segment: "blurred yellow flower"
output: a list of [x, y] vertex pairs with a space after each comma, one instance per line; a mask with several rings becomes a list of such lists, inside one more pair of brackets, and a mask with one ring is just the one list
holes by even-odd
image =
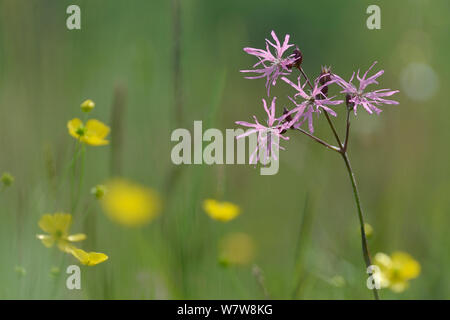
[[374, 275], [379, 277], [380, 284], [382, 288], [388, 287], [395, 292], [403, 292], [409, 285], [408, 281], [417, 277], [420, 273], [421, 269], [420, 264], [407, 253], [403, 252], [395, 252], [390, 256], [384, 253], [378, 253], [375, 255], [374, 262], [380, 269], [379, 273]]
[[223, 238], [220, 244], [220, 252], [219, 261], [224, 265], [246, 265], [250, 263], [254, 259], [255, 251], [255, 245], [253, 239], [248, 235], [244, 233], [232, 233]]
[[208, 215], [212, 218], [219, 221], [226, 222], [231, 220], [237, 217], [240, 213], [240, 208], [236, 205], [232, 203], [228, 202], [220, 202], [213, 199], [207, 199], [203, 201], [203, 208]]
[[69, 134], [83, 143], [93, 146], [98, 146], [105, 145], [110, 142], [104, 138], [110, 133], [110, 128], [106, 125], [99, 121], [95, 119], [91, 119], [87, 121], [85, 126], [80, 119], [74, 118], [68, 122], [67, 127], [68, 125]]
[[108, 256], [102, 253], [93, 252], [89, 252], [89, 253], [81, 249], [76, 248], [72, 248], [70, 252], [73, 256], [79, 260], [82, 264], [89, 266], [93, 266], [103, 262], [107, 260]]
[[157, 216], [161, 209], [161, 201], [159, 196], [154, 190], [137, 184], [123, 179], [114, 179], [106, 183], [107, 192], [100, 201], [106, 214], [113, 220], [127, 227], [133, 227], [143, 225], [149, 222]]
[[56, 243], [60, 250], [67, 252], [70, 252], [72, 246], [71, 243], [81, 241], [86, 239], [86, 235], [81, 233], [72, 235], [69, 235], [69, 230], [72, 223], [72, 215], [65, 213], [57, 213], [53, 214], [47, 214], [43, 215], [38, 224], [41, 229], [48, 234], [40, 234], [36, 237], [47, 247], [52, 247]]
[[85, 100], [80, 106], [82, 110], [82, 111], [87, 113], [91, 111], [95, 106], [95, 104], [92, 100], [88, 99], [89, 100]]

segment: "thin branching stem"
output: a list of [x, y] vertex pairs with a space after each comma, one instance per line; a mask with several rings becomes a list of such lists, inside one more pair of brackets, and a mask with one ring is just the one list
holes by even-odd
[[326, 142], [315, 136], [300, 128], [295, 128], [295, 130], [297, 130], [311, 138], [315, 141], [321, 144], [327, 148], [334, 151], [339, 152], [340, 152], [340, 150], [339, 148], [329, 144]]
[[343, 147], [343, 151], [345, 152], [347, 151], [348, 141], [350, 129], [350, 114], [351, 110], [349, 109], [347, 110], [346, 123], [346, 130], [345, 139]]
[[[363, 215], [359, 193], [355, 176], [351, 166], [349, 158], [347, 153], [347, 149], [350, 126], [350, 119], [349, 121], [350, 110], [347, 110], [346, 127], [346, 132], [345, 141], [344, 145], [342, 144], [338, 134], [326, 110], [323, 110], [326, 118], [333, 133], [339, 145], [338, 151], [341, 155], [345, 163], [351, 182], [354, 196], [357, 208], [359, 221], [360, 225], [361, 235], [362, 248], [364, 260], [367, 268], [372, 265], [365, 231]], [[301, 67], [297, 68], [305, 78], [312, 90], [313, 87], [307, 76]], [[373, 289], [374, 299], [379, 300], [378, 290], [374, 287]]]

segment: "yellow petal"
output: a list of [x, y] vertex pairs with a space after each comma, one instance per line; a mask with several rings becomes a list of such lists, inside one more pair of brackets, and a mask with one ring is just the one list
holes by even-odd
[[83, 264], [87, 264], [88, 260], [89, 262], [89, 257], [88, 253], [81, 249], [80, 249], [73, 247], [70, 249], [70, 253], [76, 258]]
[[59, 241], [58, 242], [58, 248], [62, 251], [67, 253], [71, 253], [71, 252], [74, 247], [66, 240], [61, 240]]
[[38, 224], [41, 229], [46, 232], [52, 234], [59, 233], [63, 237], [67, 232], [70, 227], [72, 221], [72, 217], [70, 214], [60, 213], [56, 213], [54, 214], [44, 214], [41, 218]]
[[54, 227], [55, 227], [57, 231], [61, 231], [63, 236], [67, 235], [67, 234], [72, 223], [72, 215], [67, 213], [56, 213], [53, 215], [53, 219]]
[[72, 248], [71, 253], [83, 264], [89, 266], [93, 266], [105, 261], [108, 259], [108, 256], [102, 253], [92, 252], [87, 253], [87, 252], [81, 249], [76, 248]]
[[52, 233], [56, 231], [55, 230], [53, 220], [53, 216], [50, 214], [44, 214], [38, 223], [39, 227], [44, 231], [48, 233]]
[[408, 253], [402, 252], [395, 252], [390, 256], [392, 256], [392, 260], [396, 267], [399, 271], [400, 276], [405, 279], [411, 279], [415, 278], [420, 274], [421, 268], [419, 263], [411, 257]]
[[54, 239], [51, 236], [47, 235], [37, 235], [37, 238], [42, 241], [42, 242], [47, 248], [52, 247], [54, 243]]
[[95, 136], [86, 136], [82, 138], [81, 137], [81, 141], [89, 145], [94, 146], [100, 146], [109, 144], [109, 141], [104, 139], [99, 138]]
[[70, 120], [67, 125], [69, 132], [70, 135], [77, 139], [80, 137], [78, 133], [77, 134], [77, 130], [83, 126], [83, 125], [82, 121], [78, 118], [73, 118], [75, 119]]
[[85, 133], [89, 136], [93, 136], [96, 137], [100, 139], [104, 139], [109, 133], [110, 132], [110, 128], [108, 126], [101, 122], [95, 119], [92, 119], [87, 121], [86, 126], [87, 132]]
[[69, 235], [67, 238], [68, 241], [72, 242], [76, 242], [85, 240], [87, 236], [85, 234], [79, 233], [80, 234]]
[[236, 217], [240, 214], [240, 208], [236, 205], [232, 203], [228, 202], [219, 202], [213, 199], [206, 199], [203, 203], [203, 207], [205, 211], [211, 218], [224, 222], [230, 221]]

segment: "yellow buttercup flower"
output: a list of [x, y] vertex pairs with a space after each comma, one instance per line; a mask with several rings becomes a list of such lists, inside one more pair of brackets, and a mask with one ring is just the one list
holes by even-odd
[[98, 146], [105, 145], [109, 144], [109, 141], [105, 139], [110, 132], [110, 128], [106, 125], [99, 121], [95, 119], [91, 119], [87, 121], [85, 126], [80, 119], [74, 118], [68, 122], [67, 127], [68, 125], [69, 134], [83, 143], [93, 146]]
[[220, 202], [213, 199], [207, 199], [203, 201], [203, 208], [208, 215], [212, 218], [219, 221], [226, 222], [231, 220], [237, 217], [240, 213], [240, 208], [236, 205], [232, 203], [228, 202]]
[[395, 252], [390, 256], [383, 253], [378, 253], [375, 255], [374, 262], [380, 269], [379, 274], [375, 273], [375, 276], [379, 277], [380, 284], [382, 288], [388, 287], [395, 292], [401, 292], [408, 288], [409, 284], [409, 280], [416, 278], [420, 273], [421, 269], [420, 264], [407, 253], [403, 252]]
[[161, 201], [159, 196], [154, 190], [123, 179], [114, 179], [107, 183], [106, 184], [106, 193], [101, 200], [102, 207], [107, 215], [113, 220], [127, 227], [133, 227], [143, 225], [149, 222], [157, 216], [161, 209]]
[[246, 265], [250, 263], [254, 258], [255, 252], [255, 245], [253, 239], [248, 235], [244, 233], [233, 233], [226, 236], [220, 243], [220, 254], [219, 258], [220, 262], [224, 265]]
[[87, 113], [91, 111], [95, 106], [95, 104], [92, 100], [88, 99], [89, 100], [85, 100], [80, 106], [82, 110], [82, 111]]
[[76, 248], [72, 248], [70, 252], [73, 256], [79, 260], [82, 264], [89, 266], [93, 266], [103, 262], [107, 260], [108, 256], [102, 253], [92, 252], [87, 252], [81, 249]]
[[48, 234], [40, 234], [36, 237], [47, 247], [52, 247], [55, 243], [61, 251], [69, 252], [72, 246], [71, 243], [81, 241], [86, 239], [86, 235], [81, 233], [72, 235], [69, 235], [69, 230], [72, 223], [72, 215], [65, 213], [57, 213], [53, 214], [47, 214], [43, 215], [38, 224], [41, 229]]

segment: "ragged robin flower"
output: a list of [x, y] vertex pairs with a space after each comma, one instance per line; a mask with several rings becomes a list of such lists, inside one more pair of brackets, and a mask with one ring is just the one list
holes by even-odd
[[[293, 119], [288, 125], [298, 129], [304, 122], [308, 121], [308, 126], [310, 133], [314, 132], [313, 121], [313, 114], [320, 114], [322, 110], [323, 110], [334, 116], [337, 116], [336, 112], [327, 106], [333, 106], [341, 104], [343, 100], [333, 100], [334, 97], [329, 98], [324, 94], [325, 88], [328, 92], [328, 86], [338, 80], [333, 80], [327, 81], [329, 78], [329, 74], [323, 73], [314, 81], [312, 90], [304, 89], [308, 82], [301, 83], [301, 77], [298, 77], [297, 84], [293, 83], [287, 77], [282, 77], [282, 80], [293, 87], [297, 91], [294, 96], [289, 98], [296, 106], [287, 114]], [[299, 96], [302, 100], [300, 101], [296, 100]]]
[[36, 237], [47, 247], [52, 247], [55, 243], [61, 251], [70, 252], [71, 248], [73, 247], [72, 243], [81, 241], [86, 239], [86, 235], [81, 233], [77, 234], [70, 235], [69, 230], [72, 223], [72, 215], [65, 213], [56, 213], [52, 214], [44, 214], [40, 220], [38, 224], [41, 229], [48, 234], [40, 234]]
[[223, 222], [227, 222], [237, 217], [240, 213], [240, 207], [230, 202], [220, 202], [216, 200], [212, 199], [207, 199], [203, 201], [203, 208], [208, 215], [213, 219]]
[[347, 105], [352, 105], [355, 115], [357, 112], [357, 107], [362, 106], [371, 115], [374, 111], [377, 115], [383, 111], [377, 107], [383, 104], [399, 105], [399, 102], [385, 98], [399, 92], [398, 90], [382, 89], [367, 92], [366, 87], [372, 84], [378, 84], [376, 79], [384, 73], [384, 70], [381, 70], [374, 75], [367, 78], [368, 73], [374, 66], [377, 62], [375, 61], [362, 77], [360, 77], [360, 71], [357, 72], [356, 77], [359, 81], [359, 87], [356, 87], [352, 82], [355, 76], [354, 72], [352, 76], [348, 82], [347, 82], [337, 75], [333, 74], [331, 78], [335, 80], [338, 85], [343, 89], [341, 92], [347, 95]]
[[[275, 43], [273, 43], [266, 39], [266, 50], [246, 47], [244, 50], [248, 54], [256, 56], [259, 60], [253, 67], [255, 69], [247, 70], [240, 70], [244, 73], [254, 73], [258, 75], [254, 76], [249, 76], [245, 79], [251, 79], [266, 78], [267, 95], [270, 96], [270, 86], [275, 85], [279, 76], [289, 74], [291, 71], [292, 65], [298, 61], [299, 57], [297, 52], [288, 56], [283, 57], [284, 53], [294, 44], [288, 44], [290, 36], [286, 34], [282, 45], [273, 30], [271, 35]], [[273, 47], [274, 53], [271, 51], [269, 46]]]
[[237, 121], [234, 123], [250, 128], [246, 132], [238, 136], [237, 135], [237, 140], [255, 133], [257, 134], [257, 142], [255, 150], [252, 153], [249, 160], [249, 164], [256, 164], [261, 159], [263, 164], [266, 164], [272, 155], [277, 161], [277, 154], [279, 150], [284, 148], [279, 145], [280, 138], [284, 140], [289, 140], [289, 137], [283, 136], [283, 134], [289, 127], [289, 123], [283, 123], [284, 119], [289, 115], [286, 114], [277, 119], [275, 115], [275, 108], [276, 96], [272, 100], [270, 107], [268, 107], [265, 99], [262, 99], [264, 109], [267, 115], [267, 125], [261, 124], [255, 116], [253, 116], [255, 123], [251, 123], [243, 121]]
[[380, 268], [380, 272], [373, 275], [379, 279], [382, 288], [389, 288], [396, 293], [401, 292], [408, 288], [409, 284], [409, 280], [416, 278], [420, 273], [421, 268], [419, 263], [407, 253], [403, 252], [395, 252], [390, 256], [384, 253], [377, 253], [374, 258], [374, 263]]
[[106, 125], [99, 121], [95, 119], [89, 119], [84, 126], [83, 122], [79, 119], [75, 118], [70, 120], [67, 125], [70, 135], [77, 139], [81, 142], [93, 146], [100, 146], [109, 144], [109, 141], [105, 139], [110, 132], [110, 128]]
[[123, 179], [116, 178], [106, 183], [105, 188], [107, 191], [101, 199], [102, 206], [106, 214], [114, 221], [128, 227], [134, 227], [146, 224], [156, 217], [160, 213], [161, 207], [161, 203], [160, 196], [154, 190]]

